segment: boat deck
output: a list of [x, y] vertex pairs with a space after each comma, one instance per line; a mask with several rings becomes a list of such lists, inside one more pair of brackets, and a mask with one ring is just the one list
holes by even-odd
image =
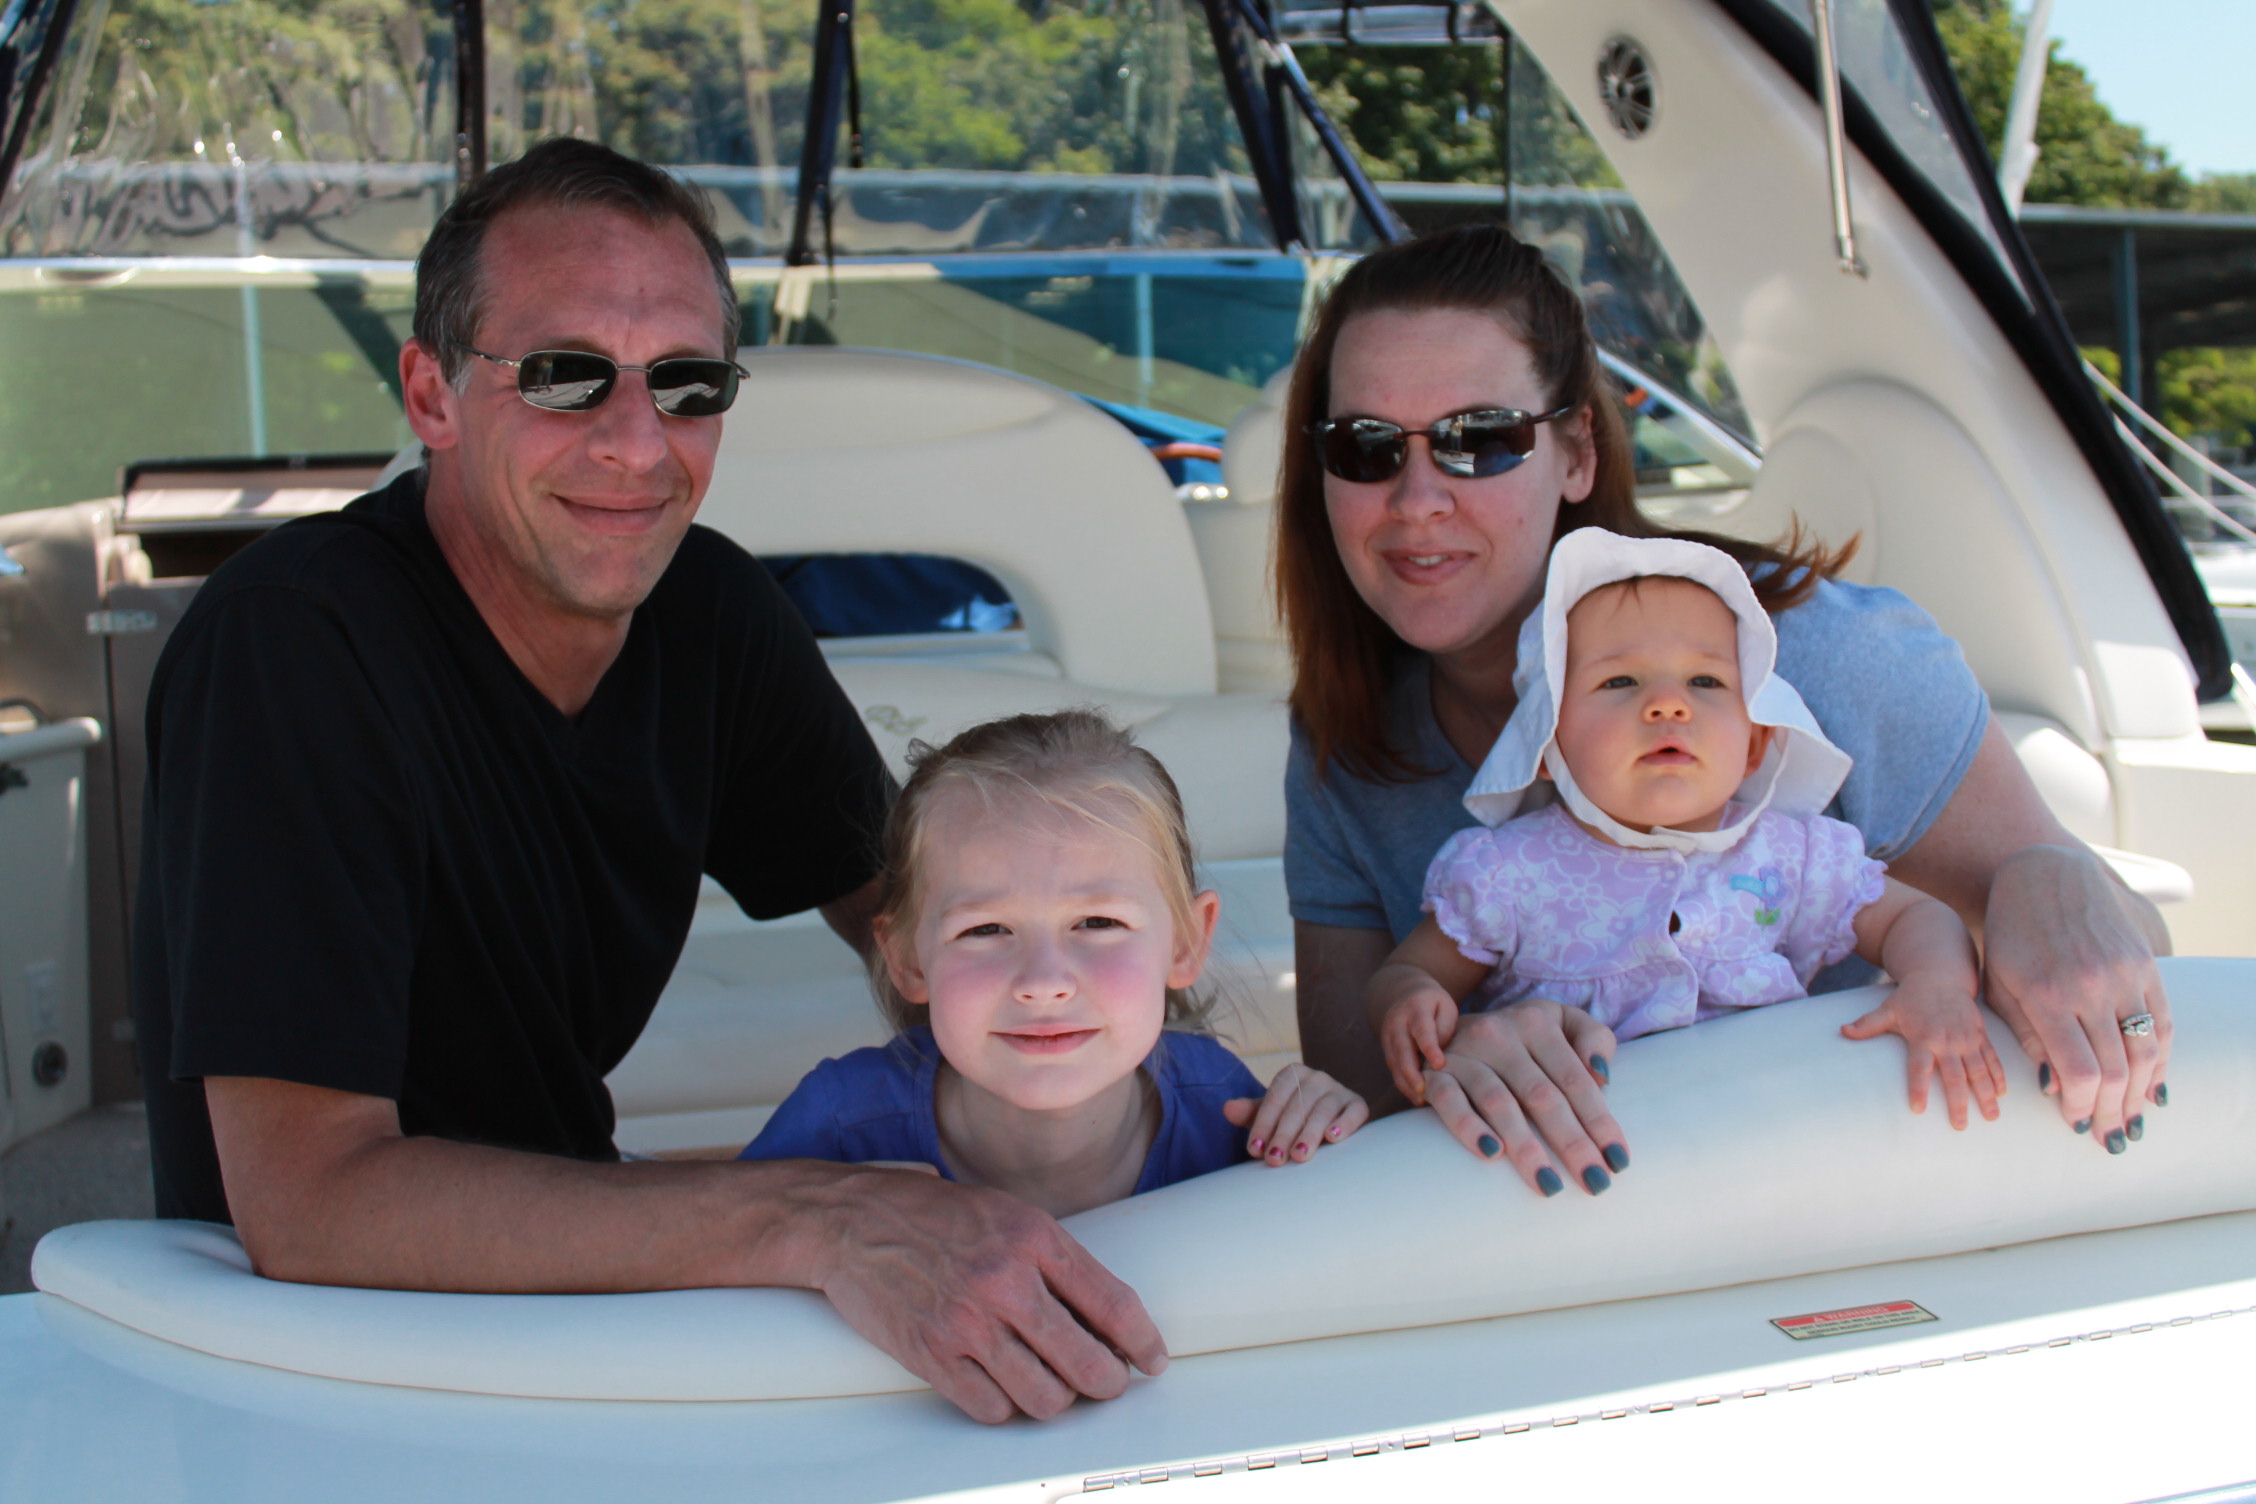
[[100, 1107], [27, 1139], [0, 1154], [0, 1296], [32, 1291], [29, 1269], [33, 1248], [47, 1232], [64, 1225], [94, 1220], [147, 1218], [154, 1215], [146, 1117], [140, 1102]]

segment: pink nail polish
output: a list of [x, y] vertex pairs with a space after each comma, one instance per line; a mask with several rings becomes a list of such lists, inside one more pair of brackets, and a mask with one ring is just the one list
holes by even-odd
[[1248, 1151], [1259, 1156], [1263, 1149], [1263, 1141], [1257, 1137], [1249, 1140]]
[[1303, 1141], [1302, 1143], [1297, 1143], [1294, 1147], [1294, 1153], [1297, 1157], [1304, 1158], [1310, 1153], [1310, 1146]]
[[1335, 1141], [1341, 1136], [1341, 1129], [1338, 1125], [1334, 1125], [1326, 1130], [1326, 1138]]

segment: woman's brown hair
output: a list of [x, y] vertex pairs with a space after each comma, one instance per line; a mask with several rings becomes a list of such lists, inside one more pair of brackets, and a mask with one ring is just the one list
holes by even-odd
[[[1324, 478], [1309, 431], [1328, 415], [1330, 362], [1342, 328], [1356, 315], [1383, 310], [1459, 309], [1501, 320], [1529, 349], [1546, 408], [1588, 410], [1597, 476], [1586, 501], [1561, 507], [1553, 541], [1580, 527], [1596, 526], [1633, 537], [1680, 537], [1714, 546], [1748, 566], [1771, 565], [1751, 580], [1758, 599], [1772, 614], [1798, 603], [1849, 560], [1857, 540], [1833, 551], [1795, 530], [1774, 546], [1704, 532], [1666, 529], [1646, 518], [1637, 508], [1633, 453], [1619, 400], [1598, 357], [1580, 299], [1538, 250], [1499, 226], [1464, 226], [1384, 248], [1354, 264], [1330, 292], [1296, 361], [1285, 412], [1285, 442], [1278, 489], [1275, 583], [1295, 670], [1290, 705], [1323, 770], [1336, 761], [1353, 776], [1399, 783], [1430, 775], [1387, 737], [1386, 692], [1392, 668], [1410, 649], [1360, 596], [1341, 562], [1324, 501]], [[1551, 430], [1571, 433], [1571, 418]]]

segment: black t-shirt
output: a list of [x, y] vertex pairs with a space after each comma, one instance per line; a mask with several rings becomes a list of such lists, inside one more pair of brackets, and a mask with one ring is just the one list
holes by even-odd
[[714, 531], [691, 528], [582, 715], [568, 720], [518, 671], [455, 579], [424, 520], [420, 471], [335, 513], [290, 523], [228, 562], [199, 592], [161, 657], [148, 702], [148, 775], [134, 964], [138, 1043], [148, 1100], [159, 1215], [229, 1219], [200, 1080], [208, 1075], [264, 1076], [395, 1100], [404, 1132], [596, 1160], [615, 1159], [613, 1108], [603, 1079], [643, 1030], [687, 935], [701, 873], [711, 873], [754, 918], [800, 911], [851, 892], [870, 878], [889, 781], [879, 756], [799, 618], [757, 561]]

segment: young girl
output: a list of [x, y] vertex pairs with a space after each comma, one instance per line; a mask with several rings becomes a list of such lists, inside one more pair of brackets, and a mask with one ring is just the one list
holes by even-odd
[[1196, 1026], [1203, 1010], [1190, 996], [1216, 932], [1218, 895], [1198, 890], [1179, 792], [1159, 762], [1097, 713], [1077, 710], [996, 720], [912, 753], [912, 773], [888, 820], [873, 985], [896, 1039], [825, 1062], [799, 1084], [740, 1158], [908, 1162], [956, 1180], [999, 1188], [1060, 1217], [1257, 1157], [1276, 1167], [1352, 1134], [1368, 1115], [1363, 1100], [1320, 1072], [1289, 1064], [1266, 1092], [1232, 1054]]
[[[1451, 837], [1428, 869], [1424, 921], [1372, 978], [1365, 996], [1393, 1077], [1413, 1102], [1424, 1100], [1424, 1070], [1441, 1068], [1463, 1002], [1478, 1010], [1536, 996], [1585, 1010], [1622, 1040], [1804, 995], [1815, 972], [1855, 951], [1897, 979], [1895, 994], [1842, 1031], [1857, 1040], [1896, 1032], [1908, 1045], [1910, 1106], [1924, 1112], [1930, 1080], [1941, 1075], [1953, 1126], [1963, 1128], [1969, 1091], [1991, 1119], [2005, 1078], [1979, 1017], [1977, 960], [1967, 931], [1950, 908], [1885, 877], [1853, 827], [1817, 814], [1846, 777], [1849, 759], [1827, 742], [1795, 692], [1772, 672], [1776, 638], [1739, 565], [1706, 545], [1579, 528], [1555, 545], [1542, 604], [1520, 635], [1517, 708], [1464, 798], [1482, 824]], [[1539, 777], [1553, 783], [1560, 801], [1511, 819]], [[1546, 1196], [1562, 1186], [1547, 1166], [1533, 1177]], [[1595, 1166], [1583, 1178], [1593, 1194], [1611, 1182]], [[1604, 1153], [1616, 1173], [1628, 1162], [1618, 1144]]]

